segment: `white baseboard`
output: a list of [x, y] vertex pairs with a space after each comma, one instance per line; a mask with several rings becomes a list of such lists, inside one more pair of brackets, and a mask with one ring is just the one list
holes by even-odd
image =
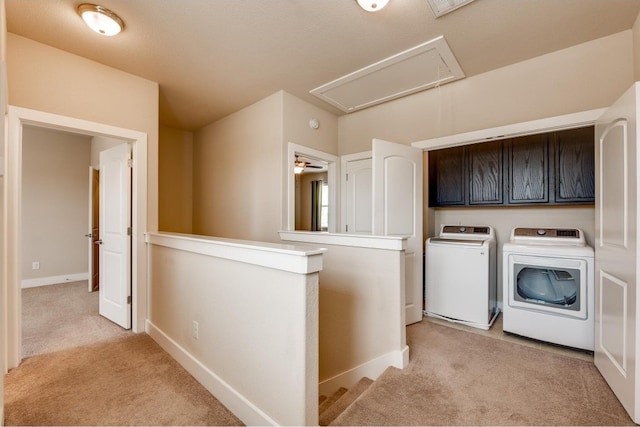
[[341, 387], [349, 389], [363, 377], [367, 377], [375, 381], [390, 365], [403, 370], [408, 364], [409, 360], [409, 347], [405, 346], [403, 350], [390, 352], [376, 358], [354, 368], [337, 375], [329, 379], [320, 382], [319, 387], [319, 395], [329, 396]]
[[71, 282], [84, 280], [88, 280], [89, 276], [88, 271], [83, 273], [77, 273], [65, 275], [44, 277], [40, 278], [28, 279], [23, 279], [21, 282], [21, 288], [27, 288], [43, 286], [57, 284]]
[[271, 425], [278, 425], [275, 421], [257, 407], [198, 360], [185, 349], [154, 325], [151, 321], [147, 320], [145, 331], [155, 341], [195, 378], [201, 384], [224, 405], [247, 425], [254, 425], [258, 426]]

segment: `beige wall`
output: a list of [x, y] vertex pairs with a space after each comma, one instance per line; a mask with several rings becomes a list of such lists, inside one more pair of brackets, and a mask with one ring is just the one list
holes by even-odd
[[[311, 267], [315, 261], [307, 260], [303, 251], [290, 254], [273, 252], [258, 246], [230, 249], [224, 241], [219, 246], [214, 239], [184, 241], [177, 236], [155, 243], [151, 235], [149, 273], [154, 286], [150, 299], [149, 333], [159, 343], [247, 425], [317, 425], [318, 383], [318, 273]], [[308, 273], [287, 271], [286, 266], [301, 266], [309, 264]], [[269, 267], [253, 264], [252, 259], [272, 261]], [[198, 322], [198, 339], [192, 336], [193, 321]]]
[[157, 192], [158, 138], [158, 84], [153, 82], [13, 34], [8, 32], [7, 47], [7, 56], [9, 91], [9, 103], [13, 105], [106, 124], [147, 133], [148, 142], [148, 230], [157, 230], [158, 196]]
[[635, 22], [632, 30], [633, 34], [633, 40], [632, 53], [634, 61], [634, 81], [640, 81], [640, 13]]
[[[23, 130], [22, 209], [22, 279], [31, 279], [82, 273], [87, 273], [87, 238], [83, 236], [88, 232], [88, 186], [91, 145], [91, 137], [60, 132], [39, 128], [25, 126]], [[35, 261], [40, 262], [40, 270], [33, 270], [31, 264]]]
[[582, 111], [608, 106], [620, 96], [633, 82], [632, 31], [623, 32], [472, 77], [461, 80], [358, 112], [339, 117], [339, 149], [341, 155], [370, 150], [372, 137], [408, 144], [421, 140]]
[[403, 325], [401, 290], [400, 278], [404, 269], [404, 254], [396, 251], [323, 244], [329, 250], [324, 254], [323, 269], [320, 273], [320, 313], [319, 321], [320, 371], [319, 375], [321, 383], [372, 361], [389, 353], [401, 352], [406, 344], [402, 333]]
[[[288, 153], [288, 144], [292, 143], [325, 153], [338, 156], [338, 117], [285, 92], [283, 92], [283, 152], [282, 169], [285, 170], [285, 166], [289, 160], [287, 157]], [[283, 176], [282, 205], [282, 213], [287, 212], [288, 192], [286, 177]], [[296, 212], [294, 229], [299, 230], [305, 230], [310, 228], [310, 217], [307, 225], [302, 225]], [[298, 197], [294, 197], [295, 211], [300, 212], [301, 202]], [[320, 125], [316, 130], [309, 126], [310, 119], [316, 119]], [[283, 213], [281, 229], [287, 229], [286, 219]], [[299, 188], [299, 183], [296, 179], [296, 192]], [[334, 188], [339, 188], [337, 184]]]
[[193, 133], [165, 126], [160, 126], [159, 141], [159, 230], [186, 233], [192, 233], [193, 205]]
[[[285, 153], [287, 148], [286, 144], [290, 142], [334, 155], [338, 155], [338, 120], [336, 116], [302, 100], [286, 92], [282, 92], [283, 96], [283, 135], [284, 147]], [[319, 123], [318, 129], [312, 129], [309, 125], [310, 119], [316, 119]]]
[[283, 174], [282, 153], [282, 92], [279, 92], [199, 130], [194, 134], [193, 155], [193, 229], [196, 234], [271, 242], [279, 241], [277, 233], [281, 223], [282, 179]]
[[[193, 146], [193, 232], [197, 234], [272, 242], [279, 242], [277, 231], [284, 228], [287, 194], [285, 170], [289, 142], [332, 154], [337, 153], [337, 117], [284, 92], [280, 91], [254, 104], [209, 125], [195, 132]], [[309, 128], [309, 121], [314, 117], [321, 124], [317, 130]]]

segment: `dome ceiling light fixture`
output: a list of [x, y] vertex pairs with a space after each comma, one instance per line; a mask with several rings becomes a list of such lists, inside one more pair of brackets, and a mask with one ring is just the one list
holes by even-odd
[[389, 0], [357, 0], [358, 5], [366, 11], [370, 12], [374, 12], [378, 11], [382, 9], [388, 4]]
[[82, 3], [77, 7], [77, 11], [87, 25], [94, 31], [105, 36], [113, 36], [121, 32], [124, 28], [124, 23], [118, 15], [108, 9], [98, 5], [86, 3]]

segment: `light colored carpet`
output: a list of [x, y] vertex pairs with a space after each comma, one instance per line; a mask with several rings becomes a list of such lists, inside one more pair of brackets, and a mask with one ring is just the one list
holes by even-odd
[[39, 287], [22, 289], [22, 319], [23, 357], [27, 357], [75, 347], [113, 338], [132, 335], [131, 331], [125, 330], [98, 314], [98, 292], [91, 293], [87, 291], [87, 281], [80, 281]]
[[143, 333], [90, 345], [32, 357], [25, 360], [22, 365], [5, 375], [5, 425], [82, 425], [91, 426], [114, 425], [239, 425], [243, 424], [148, 336]]
[[[31, 354], [82, 345], [83, 340], [104, 342], [32, 357], [5, 376], [5, 425], [236, 425], [241, 423], [146, 335], [134, 335], [97, 316], [97, 294], [86, 293], [86, 282], [40, 288], [40, 295], [24, 290], [25, 344], [33, 338]], [[566, 356], [504, 340], [439, 325], [425, 320], [406, 328], [411, 359], [406, 370], [389, 369], [344, 412], [331, 425], [634, 425], [591, 361]], [[95, 298], [95, 309], [83, 304], [73, 303], [62, 293], [73, 289], [81, 297]], [[57, 317], [75, 312], [97, 317], [93, 320], [69, 321]], [[63, 304], [62, 309], [56, 308], [54, 302]]]
[[335, 420], [331, 425], [634, 425], [604, 380], [591, 362], [439, 325], [424, 320], [407, 328], [407, 338], [410, 349], [410, 364], [405, 370], [390, 368], [350, 407]]

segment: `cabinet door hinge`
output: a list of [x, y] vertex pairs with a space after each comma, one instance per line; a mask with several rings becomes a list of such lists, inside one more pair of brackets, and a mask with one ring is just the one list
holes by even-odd
[[133, 159], [129, 158], [131, 159], [127, 159], [127, 165], [129, 168], [133, 168]]
[[127, 235], [130, 236], [132, 235], [132, 227], [127, 227]]
[[131, 304], [132, 302], [132, 296], [128, 296], [127, 299], [127, 304]]

